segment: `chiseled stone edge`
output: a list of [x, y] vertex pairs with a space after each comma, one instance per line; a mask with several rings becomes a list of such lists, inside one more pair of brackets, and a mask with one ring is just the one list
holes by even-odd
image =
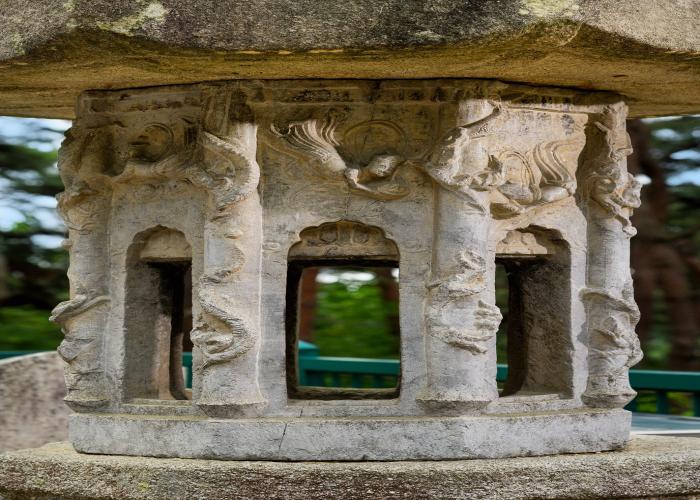
[[247, 462], [145, 458], [137, 457], [82, 455], [75, 452], [68, 443], [55, 443], [36, 449], [11, 452], [0, 456], [0, 497], [9, 500], [33, 498], [48, 499], [172, 499], [176, 498], [237, 499], [276, 499], [297, 500], [371, 498], [510, 499], [529, 498], [692, 498], [700, 493], [700, 438], [634, 437], [625, 450], [605, 453], [513, 458], [509, 459], [429, 462]]
[[70, 439], [78, 451], [87, 453], [231, 460], [419, 460], [497, 458], [525, 455], [531, 456], [562, 453], [594, 452], [622, 448], [629, 439], [630, 413], [623, 410], [576, 410], [572, 411], [533, 415], [490, 415], [475, 417], [334, 418], [330, 419], [300, 418], [276, 418], [217, 420], [200, 418], [82, 414], [72, 415], [70, 422]]

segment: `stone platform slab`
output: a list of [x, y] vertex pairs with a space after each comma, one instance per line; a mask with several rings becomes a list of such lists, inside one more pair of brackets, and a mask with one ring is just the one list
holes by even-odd
[[229, 460], [296, 460], [301, 461], [324, 460], [423, 460], [496, 458], [601, 451], [622, 448], [628, 440], [631, 413], [623, 410], [571, 410], [567, 412], [552, 412], [533, 415], [485, 415], [473, 417], [405, 417], [363, 418], [359, 417], [326, 419], [302, 418], [207, 419], [166, 416], [75, 414], [70, 418], [70, 439], [77, 450], [84, 453]]
[[36, 449], [11, 452], [0, 456], [0, 498], [6, 500], [29, 499], [251, 499], [409, 499], [437, 498], [442, 499], [608, 498], [696, 498], [700, 493], [700, 438], [635, 437], [625, 450], [600, 453], [488, 460], [425, 462], [262, 462], [222, 461], [86, 455], [77, 454], [67, 443], [55, 443]]

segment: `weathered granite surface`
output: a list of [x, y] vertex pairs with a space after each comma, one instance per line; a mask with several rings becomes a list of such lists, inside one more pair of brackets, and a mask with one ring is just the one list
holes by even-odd
[[82, 455], [73, 451], [68, 443], [55, 443], [36, 449], [13, 452], [0, 456], [0, 494], [5, 500], [46, 499], [167, 499], [186, 498], [215, 500], [222, 499], [280, 499], [291, 500], [383, 498], [402, 499], [478, 499], [573, 498], [577, 499], [646, 498], [697, 498], [700, 492], [700, 438], [636, 437], [624, 451], [602, 453], [471, 461], [358, 463], [326, 462], [309, 463], [241, 462]]
[[632, 116], [687, 113], [700, 111], [700, 34], [694, 23], [700, 11], [699, 0], [667, 0], [660, 2], [629, 0], [363, 0], [359, 1], [273, 0], [240, 1], [134, 0], [100, 1], [74, 0], [5, 0], [0, 25], [0, 114], [72, 117], [75, 98], [82, 89], [123, 88], [241, 78], [410, 78], [460, 77], [499, 79], [514, 82], [617, 92], [626, 97]]
[[57, 354], [52, 352], [7, 359], [0, 362], [0, 451], [5, 451], [40, 446], [49, 442], [68, 439], [68, 416], [71, 410], [62, 402], [67, 393], [64, 378], [64, 363]]

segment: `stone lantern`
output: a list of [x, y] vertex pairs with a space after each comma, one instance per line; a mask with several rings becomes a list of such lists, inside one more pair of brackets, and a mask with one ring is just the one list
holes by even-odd
[[[0, 494], [91, 498], [222, 498], [480, 498], [477, 493], [496, 486], [503, 498], [560, 496], [563, 486], [551, 477], [569, 476], [572, 498], [585, 486], [601, 498], [699, 493], [700, 447], [683, 443], [572, 458], [505, 458], [619, 450], [630, 441], [630, 413], [622, 408], [634, 398], [627, 370], [641, 359], [629, 260], [632, 212], [640, 203], [640, 183], [626, 169], [631, 150], [625, 118], [700, 111], [699, 39], [690, 22], [700, 8], [695, 0], [660, 3], [568, 1], [456, 2], [448, 0], [349, 2], [225, 1], [215, 6], [198, 2], [67, 2], [57, 11], [43, 0], [10, 8], [0, 25], [10, 35], [0, 42], [0, 111], [6, 114], [75, 118], [60, 152], [59, 171], [65, 186], [58, 205], [69, 231], [71, 296], [52, 313], [66, 335], [58, 351], [66, 363], [71, 447], [32, 451], [0, 459]], [[399, 270], [400, 376], [396, 388], [347, 390], [299, 384], [299, 283], [306, 268], [326, 265], [391, 267]], [[509, 286], [508, 379], [497, 386], [496, 337], [503, 318], [495, 300], [495, 267], [504, 266]], [[187, 388], [182, 375], [182, 340], [193, 341], [193, 385]], [[311, 463], [258, 464], [251, 459]], [[237, 487], [235, 495], [220, 486], [227, 481]], [[377, 462], [332, 465], [321, 461]], [[191, 303], [192, 329], [184, 318]], [[426, 461], [391, 465], [379, 461]]]
[[[90, 453], [233, 459], [316, 460], [388, 460], [499, 457], [608, 450], [624, 446], [629, 434], [629, 414], [621, 408], [634, 397], [626, 371], [642, 357], [634, 327], [640, 316], [633, 300], [628, 258], [631, 210], [639, 205], [640, 184], [626, 171], [625, 159], [631, 150], [625, 127], [626, 107], [619, 97], [476, 80], [239, 81], [153, 89], [87, 92], [80, 97], [75, 121], [62, 148], [59, 169], [66, 188], [58, 204], [68, 226], [72, 299], [56, 307], [53, 317], [66, 331], [59, 352], [67, 364], [68, 403], [76, 412], [71, 421], [71, 441], [77, 450]], [[400, 269], [401, 376], [396, 389], [359, 390], [298, 387], [296, 315], [299, 269], [328, 261], [345, 264], [388, 262]], [[508, 330], [510, 375], [499, 395], [496, 383], [496, 335], [502, 316], [494, 300], [496, 262], [508, 270], [511, 314]], [[182, 335], [190, 335], [195, 347], [192, 391], [183, 386], [181, 360]], [[193, 331], [182, 331], [183, 297], [192, 296]]]

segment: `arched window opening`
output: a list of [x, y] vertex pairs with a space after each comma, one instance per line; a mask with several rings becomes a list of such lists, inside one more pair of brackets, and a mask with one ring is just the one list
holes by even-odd
[[565, 397], [570, 394], [572, 381], [572, 344], [570, 336], [571, 293], [570, 284], [570, 253], [565, 242], [548, 231], [532, 228], [513, 230], [498, 244], [496, 260], [497, 268], [496, 283], [506, 287], [497, 291], [497, 303], [505, 316], [499, 334], [499, 362], [507, 361], [508, 375], [501, 392], [501, 396], [557, 395]]
[[[379, 228], [349, 221], [339, 221], [305, 229], [300, 233], [300, 241], [289, 250], [286, 297], [287, 383], [289, 397], [300, 399], [380, 399], [397, 397], [399, 390], [400, 369], [399, 282], [399, 253], [394, 242], [386, 238]], [[361, 364], [365, 373], [355, 372]], [[309, 353], [310, 342], [317, 348]]]
[[182, 400], [190, 399], [190, 391], [187, 387], [183, 371], [183, 344], [189, 343], [189, 332], [191, 328], [191, 249], [182, 232], [161, 227], [137, 235], [129, 251], [127, 263], [126, 305], [125, 316], [125, 365], [124, 384], [125, 394], [128, 399], [149, 399]]

